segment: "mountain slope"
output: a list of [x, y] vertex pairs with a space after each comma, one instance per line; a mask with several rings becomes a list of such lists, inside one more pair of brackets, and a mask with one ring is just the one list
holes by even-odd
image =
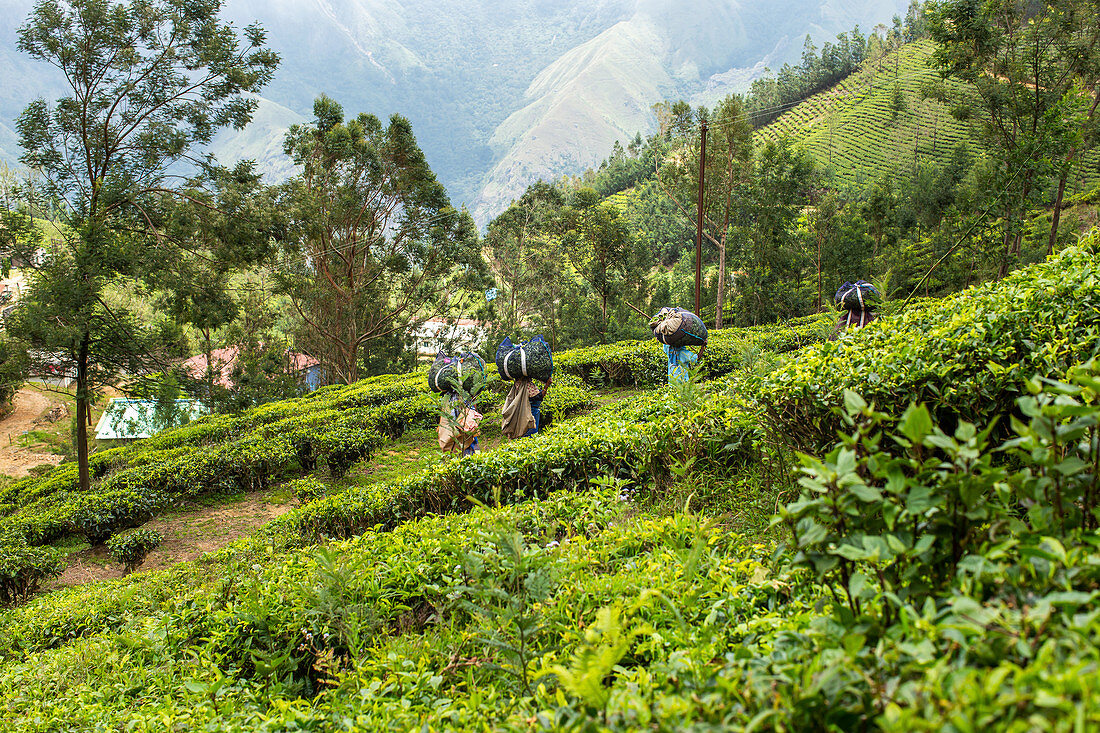
[[[781, 6], [761, 0], [693, 0], [689, 4], [662, 0], [565, 0], [561, 2], [463, 0], [227, 0], [224, 15], [240, 27], [258, 21], [267, 31], [269, 45], [283, 57], [274, 81], [264, 90], [264, 99], [276, 105], [261, 111], [255, 124], [241, 133], [220, 135], [213, 149], [227, 164], [243, 157], [258, 159], [274, 181], [291, 170], [278, 154], [285, 125], [310, 116], [314, 98], [323, 92], [339, 101], [350, 116], [366, 110], [383, 118], [397, 112], [409, 118], [430, 163], [456, 204], [467, 203], [483, 222], [536, 179], [578, 173], [606, 156], [614, 142], [653, 130], [651, 104], [671, 97], [707, 102], [744, 87], [768, 65], [775, 68], [798, 57], [807, 32], [819, 43], [858, 23], [867, 29], [903, 10], [904, 0], [804, 0]], [[31, 10], [32, 0], [0, 0], [0, 66], [7, 82], [0, 91], [0, 125], [9, 127], [27, 103], [38, 94], [53, 100], [65, 90], [59, 75], [15, 50], [15, 30]], [[0, 129], [0, 158], [12, 163], [19, 155], [13, 133]]]
[[[942, 80], [928, 64], [935, 46], [930, 40], [905, 45], [876, 63], [870, 62], [835, 86], [806, 100], [757, 133], [757, 141], [785, 137], [802, 145], [823, 169], [832, 172], [835, 186], [862, 188], [871, 181], [887, 175], [908, 176], [922, 162], [945, 166], [958, 145], [966, 144], [973, 154], [985, 147], [983, 124], [979, 113], [962, 122], [952, 115], [949, 105], [924, 95], [923, 90], [929, 85], [942, 84], [958, 88], [962, 83]], [[1100, 158], [1094, 153], [1087, 158], [1082, 183], [1096, 183], [1100, 178]], [[895, 88], [900, 91], [903, 103], [896, 109]]]

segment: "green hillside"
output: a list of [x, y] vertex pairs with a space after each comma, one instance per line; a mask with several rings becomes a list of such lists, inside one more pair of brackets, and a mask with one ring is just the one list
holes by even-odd
[[[876, 62], [865, 62], [862, 68], [835, 86], [804, 101], [755, 134], [759, 141], [773, 140], [783, 136], [802, 145], [822, 168], [831, 172], [835, 187], [861, 189], [881, 176], [908, 176], [921, 161], [944, 167], [958, 144], [965, 144], [980, 151], [984, 134], [978, 113], [964, 121], [956, 120], [947, 104], [926, 96], [922, 90], [937, 85], [960, 88], [960, 82], [942, 80], [928, 64], [934, 49], [933, 41], [926, 40], [906, 45]], [[1094, 153], [1089, 160], [1085, 180], [1094, 183], [1100, 179], [1100, 155]], [[895, 88], [900, 91], [904, 104], [896, 102]]]
[[[0, 715], [9, 730], [636, 730], [640, 729], [939, 730], [952, 728], [1086, 730], [1099, 724], [1100, 624], [1093, 609], [1100, 584], [1097, 430], [1100, 366], [1092, 359], [1100, 317], [1099, 234], [1055, 258], [940, 302], [924, 303], [825, 344], [821, 318], [716, 336], [704, 383], [663, 387], [663, 356], [652, 341], [581, 349], [556, 356], [564, 393], [552, 427], [538, 436], [470, 456], [344, 482], [318, 471], [298, 506], [257, 533], [195, 563], [46, 593], [0, 614]], [[363, 467], [423, 398], [422, 373], [374, 379], [174, 431], [99, 459], [97, 489], [126, 473], [135, 489], [173, 464], [201, 466], [228, 450], [218, 472], [232, 480], [249, 456], [296, 446], [283, 465], [265, 464], [272, 481], [302, 474], [316, 451], [337, 476], [346, 459]], [[12, 519], [54, 487], [52, 506], [75, 500], [62, 471], [5, 491], [4, 583], [19, 569]], [[797, 485], [786, 473], [801, 464]]]
[[[836, 185], [861, 188], [883, 174], [910, 174], [919, 160], [945, 165], [957, 144], [980, 145], [981, 125], [976, 117], [964, 122], [953, 117], [948, 106], [938, 100], [923, 98], [921, 89], [924, 85], [945, 83], [928, 64], [935, 45], [930, 40], [904, 46], [876, 63], [866, 61], [863, 68], [834, 87], [803, 102], [757, 133], [758, 139], [767, 140], [784, 136], [803, 145], [820, 165], [833, 173]], [[904, 109], [895, 112], [895, 88], [899, 89], [905, 101]]]

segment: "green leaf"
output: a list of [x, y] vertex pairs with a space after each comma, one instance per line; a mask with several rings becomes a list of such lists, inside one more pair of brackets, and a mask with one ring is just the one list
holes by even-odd
[[873, 502], [881, 502], [883, 497], [881, 492], [877, 488], [861, 484], [853, 484], [848, 487], [849, 491], [862, 501], [870, 503]]
[[933, 422], [929, 412], [924, 404], [916, 405], [910, 405], [903, 414], [898, 426], [899, 431], [913, 443], [919, 445], [933, 431]]

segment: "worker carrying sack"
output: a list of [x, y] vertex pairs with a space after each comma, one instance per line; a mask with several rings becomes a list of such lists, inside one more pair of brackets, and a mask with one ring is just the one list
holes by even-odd
[[548, 343], [539, 335], [526, 342], [518, 345], [513, 345], [510, 337], [506, 337], [497, 349], [495, 358], [498, 372], [502, 380], [510, 381], [519, 378], [526, 378], [545, 382], [551, 379], [553, 368], [551, 351]]
[[485, 361], [475, 353], [466, 353], [459, 356], [449, 356], [440, 351], [429, 371], [428, 378], [430, 388], [434, 392], [446, 394], [454, 392], [456, 385], [461, 384], [463, 389], [472, 397], [480, 392], [485, 383]]
[[872, 284], [858, 279], [855, 283], [845, 282], [838, 290], [835, 296], [836, 303], [842, 308], [853, 311], [872, 311], [881, 303], [881, 298], [876, 288]]
[[699, 346], [706, 344], [708, 337], [708, 332], [700, 317], [694, 313], [677, 307], [664, 307], [650, 320], [649, 326], [659, 342], [676, 347]]

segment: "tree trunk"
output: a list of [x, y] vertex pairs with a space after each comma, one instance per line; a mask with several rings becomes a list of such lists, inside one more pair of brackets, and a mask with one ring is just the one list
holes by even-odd
[[816, 262], [817, 276], [817, 292], [816, 307], [819, 313], [822, 309], [823, 302], [822, 295], [823, 282], [822, 275], [822, 257], [823, 231], [819, 229], [817, 239], [817, 258]]
[[82, 337], [78, 358], [77, 369], [77, 390], [76, 394], [77, 404], [76, 414], [77, 430], [76, 443], [77, 451], [79, 484], [81, 491], [87, 493], [90, 489], [87, 418], [90, 406], [88, 387], [88, 361], [90, 336], [86, 331]]
[[601, 300], [602, 322], [602, 339], [605, 344], [607, 341], [607, 297], [606, 293], [601, 293]]
[[203, 331], [205, 344], [206, 368], [207, 390], [206, 398], [211, 402], [211, 409], [213, 409], [212, 404], [214, 391], [213, 390], [214, 379], [213, 374], [212, 351], [212, 347], [209, 328]]
[[718, 247], [719, 253], [718, 272], [716, 312], [715, 329], [721, 329], [723, 326], [723, 306], [725, 294], [726, 244], [726, 233], [722, 234]]

